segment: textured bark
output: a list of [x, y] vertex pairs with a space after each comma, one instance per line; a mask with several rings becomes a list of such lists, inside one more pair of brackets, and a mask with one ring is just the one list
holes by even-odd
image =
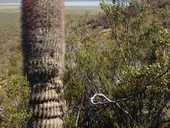
[[62, 80], [64, 63], [64, 46], [65, 48], [64, 41], [64, 0], [22, 0], [22, 39], [24, 60], [24, 72], [27, 76], [30, 86], [31, 91], [29, 104], [29, 108], [31, 108], [33, 113], [31, 118], [28, 123], [28, 128], [63, 128], [63, 119], [65, 108], [65, 101], [63, 95], [63, 84]]

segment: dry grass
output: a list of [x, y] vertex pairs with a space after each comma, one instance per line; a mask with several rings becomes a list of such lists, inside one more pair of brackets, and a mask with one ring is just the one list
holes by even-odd
[[[5, 9], [5, 7], [2, 8], [0, 7], [0, 41], [0, 71], [4, 72], [3, 73], [3, 75], [7, 75], [7, 74], [9, 67], [9, 58], [16, 56], [20, 56], [22, 55], [18, 55], [17, 48], [19, 45], [21, 41], [20, 36], [20, 15], [19, 13], [14, 11], [16, 9], [11, 8]], [[8, 11], [11, 10], [13, 11]]]
[[76, 7], [72, 6], [69, 6], [71, 7], [66, 7], [66, 13], [67, 13], [71, 14], [69, 13], [74, 14], [81, 14], [87, 12], [89, 12], [91, 14], [95, 14], [102, 11], [100, 8], [101, 7], [80, 7], [74, 6]]
[[1, 12], [6, 13], [16, 13], [20, 12], [20, 6], [9, 6], [7, 5], [3, 6], [5, 5], [0, 5], [0, 12], [3, 13]]

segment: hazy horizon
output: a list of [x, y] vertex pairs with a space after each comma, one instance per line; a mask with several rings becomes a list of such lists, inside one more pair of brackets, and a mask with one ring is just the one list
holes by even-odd
[[[20, 0], [0, 0], [0, 3], [20, 3], [22, 1]], [[102, 1], [100, 0], [64, 0], [67, 2], [71, 2], [76, 1], [74, 2], [80, 1], [78, 2], [83, 1]], [[107, 0], [109, 1], [111, 0]]]
[[[100, 6], [100, 2], [103, 0], [65, 0], [65, 6], [89, 6], [93, 7]], [[21, 0], [0, 0], [0, 4], [1, 8], [3, 6], [21, 6]], [[111, 3], [111, 0], [106, 0], [110, 3]]]
[[[101, 1], [102, 0], [65, 0], [65, 6], [99, 6]], [[0, 0], [0, 6], [20, 6], [21, 5], [21, 1], [20, 3], [21, 0]]]

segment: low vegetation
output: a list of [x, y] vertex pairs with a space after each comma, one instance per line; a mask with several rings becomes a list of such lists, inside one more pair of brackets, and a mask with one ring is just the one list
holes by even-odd
[[[65, 120], [66, 128], [120, 128], [124, 127], [145, 128], [153, 128], [170, 127], [170, 111], [169, 107], [170, 95], [170, 74], [169, 70], [170, 66], [170, 4], [169, 0], [145, 0], [141, 3], [135, 0], [127, 6], [117, 5], [111, 5], [104, 2], [101, 3], [101, 9], [105, 12], [96, 14], [85, 13], [81, 15], [69, 14], [66, 17], [66, 39], [65, 74], [64, 81], [66, 88], [65, 92], [67, 101], [68, 108]], [[13, 13], [10, 18], [5, 16], [4, 20], [0, 20], [2, 24], [0, 27], [0, 36], [2, 37], [0, 41], [0, 58], [1, 56], [0, 65], [0, 127], [5, 128], [22, 128], [26, 127], [26, 123], [31, 113], [27, 113], [27, 105], [29, 97], [29, 89], [27, 81], [22, 75], [22, 58], [19, 19], [19, 14]], [[117, 104], [112, 102], [106, 102], [106, 98], [97, 95], [94, 102], [98, 104], [92, 104], [90, 99], [96, 93], [105, 95], [113, 101], [121, 100]], [[12, 22], [8, 19], [13, 18]]]

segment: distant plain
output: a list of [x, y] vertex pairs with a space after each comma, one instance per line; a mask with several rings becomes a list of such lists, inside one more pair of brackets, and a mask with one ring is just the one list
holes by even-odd
[[[20, 49], [21, 35], [21, 24], [20, 19], [21, 11], [20, 6], [0, 6], [0, 72], [4, 73], [2, 74], [0, 74], [0, 76], [2, 76], [6, 74], [5, 72], [8, 72], [9, 66], [10, 68], [9, 62], [9, 58], [14, 57], [14, 61], [15, 60], [21, 60], [22, 57], [20, 53], [17, 52], [18, 49]], [[72, 6], [68, 7], [68, 6], [64, 9], [66, 10], [66, 14], [77, 15], [82, 15], [86, 12], [87, 12], [91, 14], [96, 14], [101, 11], [100, 7], [84, 7]], [[21, 64], [22, 65], [21, 61], [18, 62], [21, 62], [17, 65], [22, 68]], [[17, 58], [15, 58], [16, 55]]]
[[[96, 6], [69, 6], [65, 7], [67, 15], [68, 14], [72, 13], [75, 14], [83, 13], [87, 12], [92, 13], [96, 13], [101, 12], [101, 11], [100, 7]], [[3, 6], [5, 5], [0, 5], [0, 13], [19, 13], [20, 11], [20, 6], [11, 6], [7, 5]], [[1, 19], [1, 14], [0, 17]]]

